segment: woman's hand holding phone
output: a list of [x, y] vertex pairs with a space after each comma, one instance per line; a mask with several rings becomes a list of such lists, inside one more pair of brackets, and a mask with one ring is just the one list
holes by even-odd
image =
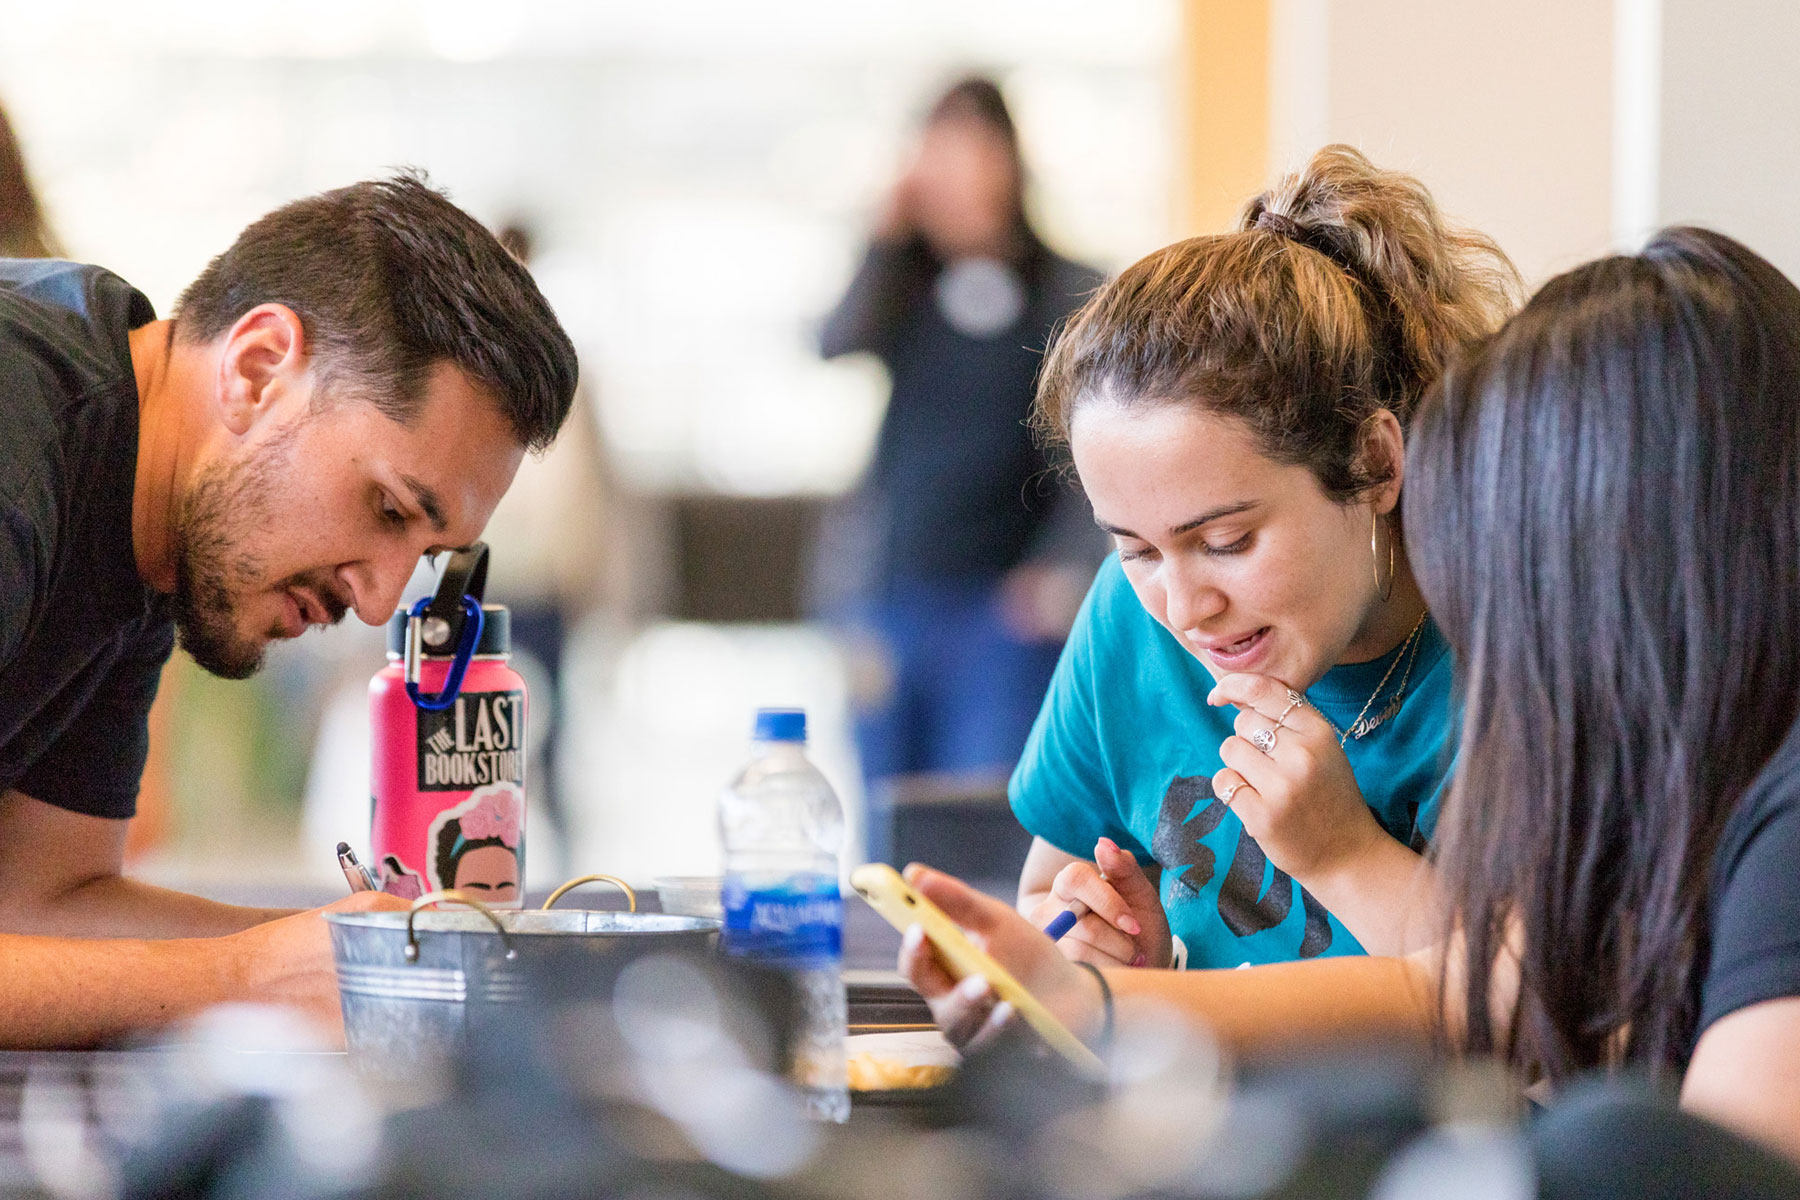
[[[1093, 976], [1063, 957], [1053, 942], [1008, 904], [979, 892], [953, 877], [915, 864], [906, 868], [904, 879], [961, 927], [971, 941], [1007, 970], [1077, 1037], [1091, 1040], [1104, 1026], [1104, 1002]], [[998, 1032], [1012, 1018], [1012, 1005], [1000, 1002], [985, 979], [978, 975], [956, 982], [919, 926], [914, 925], [903, 939], [897, 968], [926, 1000], [946, 1038], [959, 1047], [973, 1048]]]
[[1077, 860], [1066, 864], [1056, 875], [1049, 891], [1026, 916], [1041, 929], [1078, 901], [1089, 910], [1055, 945], [1066, 958], [1103, 967], [1170, 967], [1172, 959], [1172, 941], [1167, 919], [1155, 886], [1132, 855], [1106, 837], [1096, 843], [1094, 863]]

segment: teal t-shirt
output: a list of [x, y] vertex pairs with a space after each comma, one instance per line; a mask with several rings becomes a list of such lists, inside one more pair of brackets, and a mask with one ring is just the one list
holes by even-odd
[[[1218, 748], [1232, 733], [1237, 709], [1205, 703], [1215, 681], [1205, 667], [1141, 607], [1114, 555], [1103, 565], [1082, 607], [1010, 787], [1012, 807], [1026, 829], [1072, 856], [1091, 860], [1097, 837], [1108, 836], [1143, 862], [1161, 866], [1161, 895], [1172, 931], [1187, 946], [1189, 968], [1230, 967], [1363, 952], [1358, 942], [1312, 895], [1272, 864], [1236, 816], [1214, 796], [1210, 778], [1223, 767]], [[1401, 704], [1391, 717], [1344, 747], [1359, 787], [1381, 825], [1396, 839], [1421, 850], [1432, 834], [1452, 765], [1451, 654], [1434, 622], [1425, 620], [1410, 671], [1401, 664], [1370, 711], [1371, 717], [1387, 708], [1403, 674], [1409, 677]], [[1402, 648], [1375, 661], [1334, 667], [1306, 693], [1309, 701], [1342, 731], [1353, 723]]]

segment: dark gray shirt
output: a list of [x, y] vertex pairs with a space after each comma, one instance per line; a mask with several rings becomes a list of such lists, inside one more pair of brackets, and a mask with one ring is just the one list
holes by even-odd
[[132, 543], [132, 507], [138, 439], [138, 397], [127, 334], [156, 317], [146, 297], [101, 268], [56, 261], [0, 259], [0, 791], [15, 789], [61, 808], [107, 818], [131, 817], [148, 748], [148, 713], [175, 636], [165, 600], [148, 589], [137, 574]]
[[1800, 740], [1800, 738], [1799, 727], [1742, 799], [1723, 831], [1713, 871], [1710, 934], [1706, 970], [1701, 983], [1701, 1007], [1698, 1034], [1728, 1014], [1761, 1002], [1800, 996]]
[[932, 293], [945, 268], [917, 239], [900, 245], [875, 243], [822, 331], [821, 348], [827, 358], [859, 350], [874, 353], [888, 368], [892, 390], [861, 500], [872, 526], [859, 547], [871, 592], [879, 593], [896, 581], [968, 580], [990, 582], [1026, 558], [1061, 557], [1096, 563], [1104, 549], [1081, 497], [1055, 472], [1027, 426], [1038, 372], [1053, 330], [1103, 279], [1098, 272], [1039, 248], [1015, 269], [1022, 301], [1013, 320], [986, 336], [974, 336], [951, 325]]

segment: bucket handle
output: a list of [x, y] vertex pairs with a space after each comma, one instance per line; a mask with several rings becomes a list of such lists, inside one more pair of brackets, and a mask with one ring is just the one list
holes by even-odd
[[459, 890], [445, 889], [424, 894], [411, 902], [406, 925], [407, 943], [404, 949], [404, 956], [407, 962], [416, 963], [419, 958], [418, 938], [414, 926], [416, 915], [425, 907], [441, 903], [460, 903], [476, 910], [491, 922], [500, 936], [505, 952], [504, 957], [509, 960], [517, 959], [517, 952], [511, 945], [507, 930], [494, 911], [481, 901]]
[[636, 913], [637, 898], [635, 891], [623, 879], [607, 874], [589, 874], [572, 879], [564, 883], [553, 891], [542, 906], [543, 910], [548, 911], [566, 894], [574, 889], [587, 883], [602, 882], [613, 884], [623, 891], [627, 900], [630, 912]]

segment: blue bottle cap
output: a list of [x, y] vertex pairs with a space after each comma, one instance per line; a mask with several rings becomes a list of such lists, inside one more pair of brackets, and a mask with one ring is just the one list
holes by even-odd
[[761, 708], [757, 710], [753, 740], [765, 741], [804, 742], [806, 738], [806, 717], [804, 709], [788, 708]]

